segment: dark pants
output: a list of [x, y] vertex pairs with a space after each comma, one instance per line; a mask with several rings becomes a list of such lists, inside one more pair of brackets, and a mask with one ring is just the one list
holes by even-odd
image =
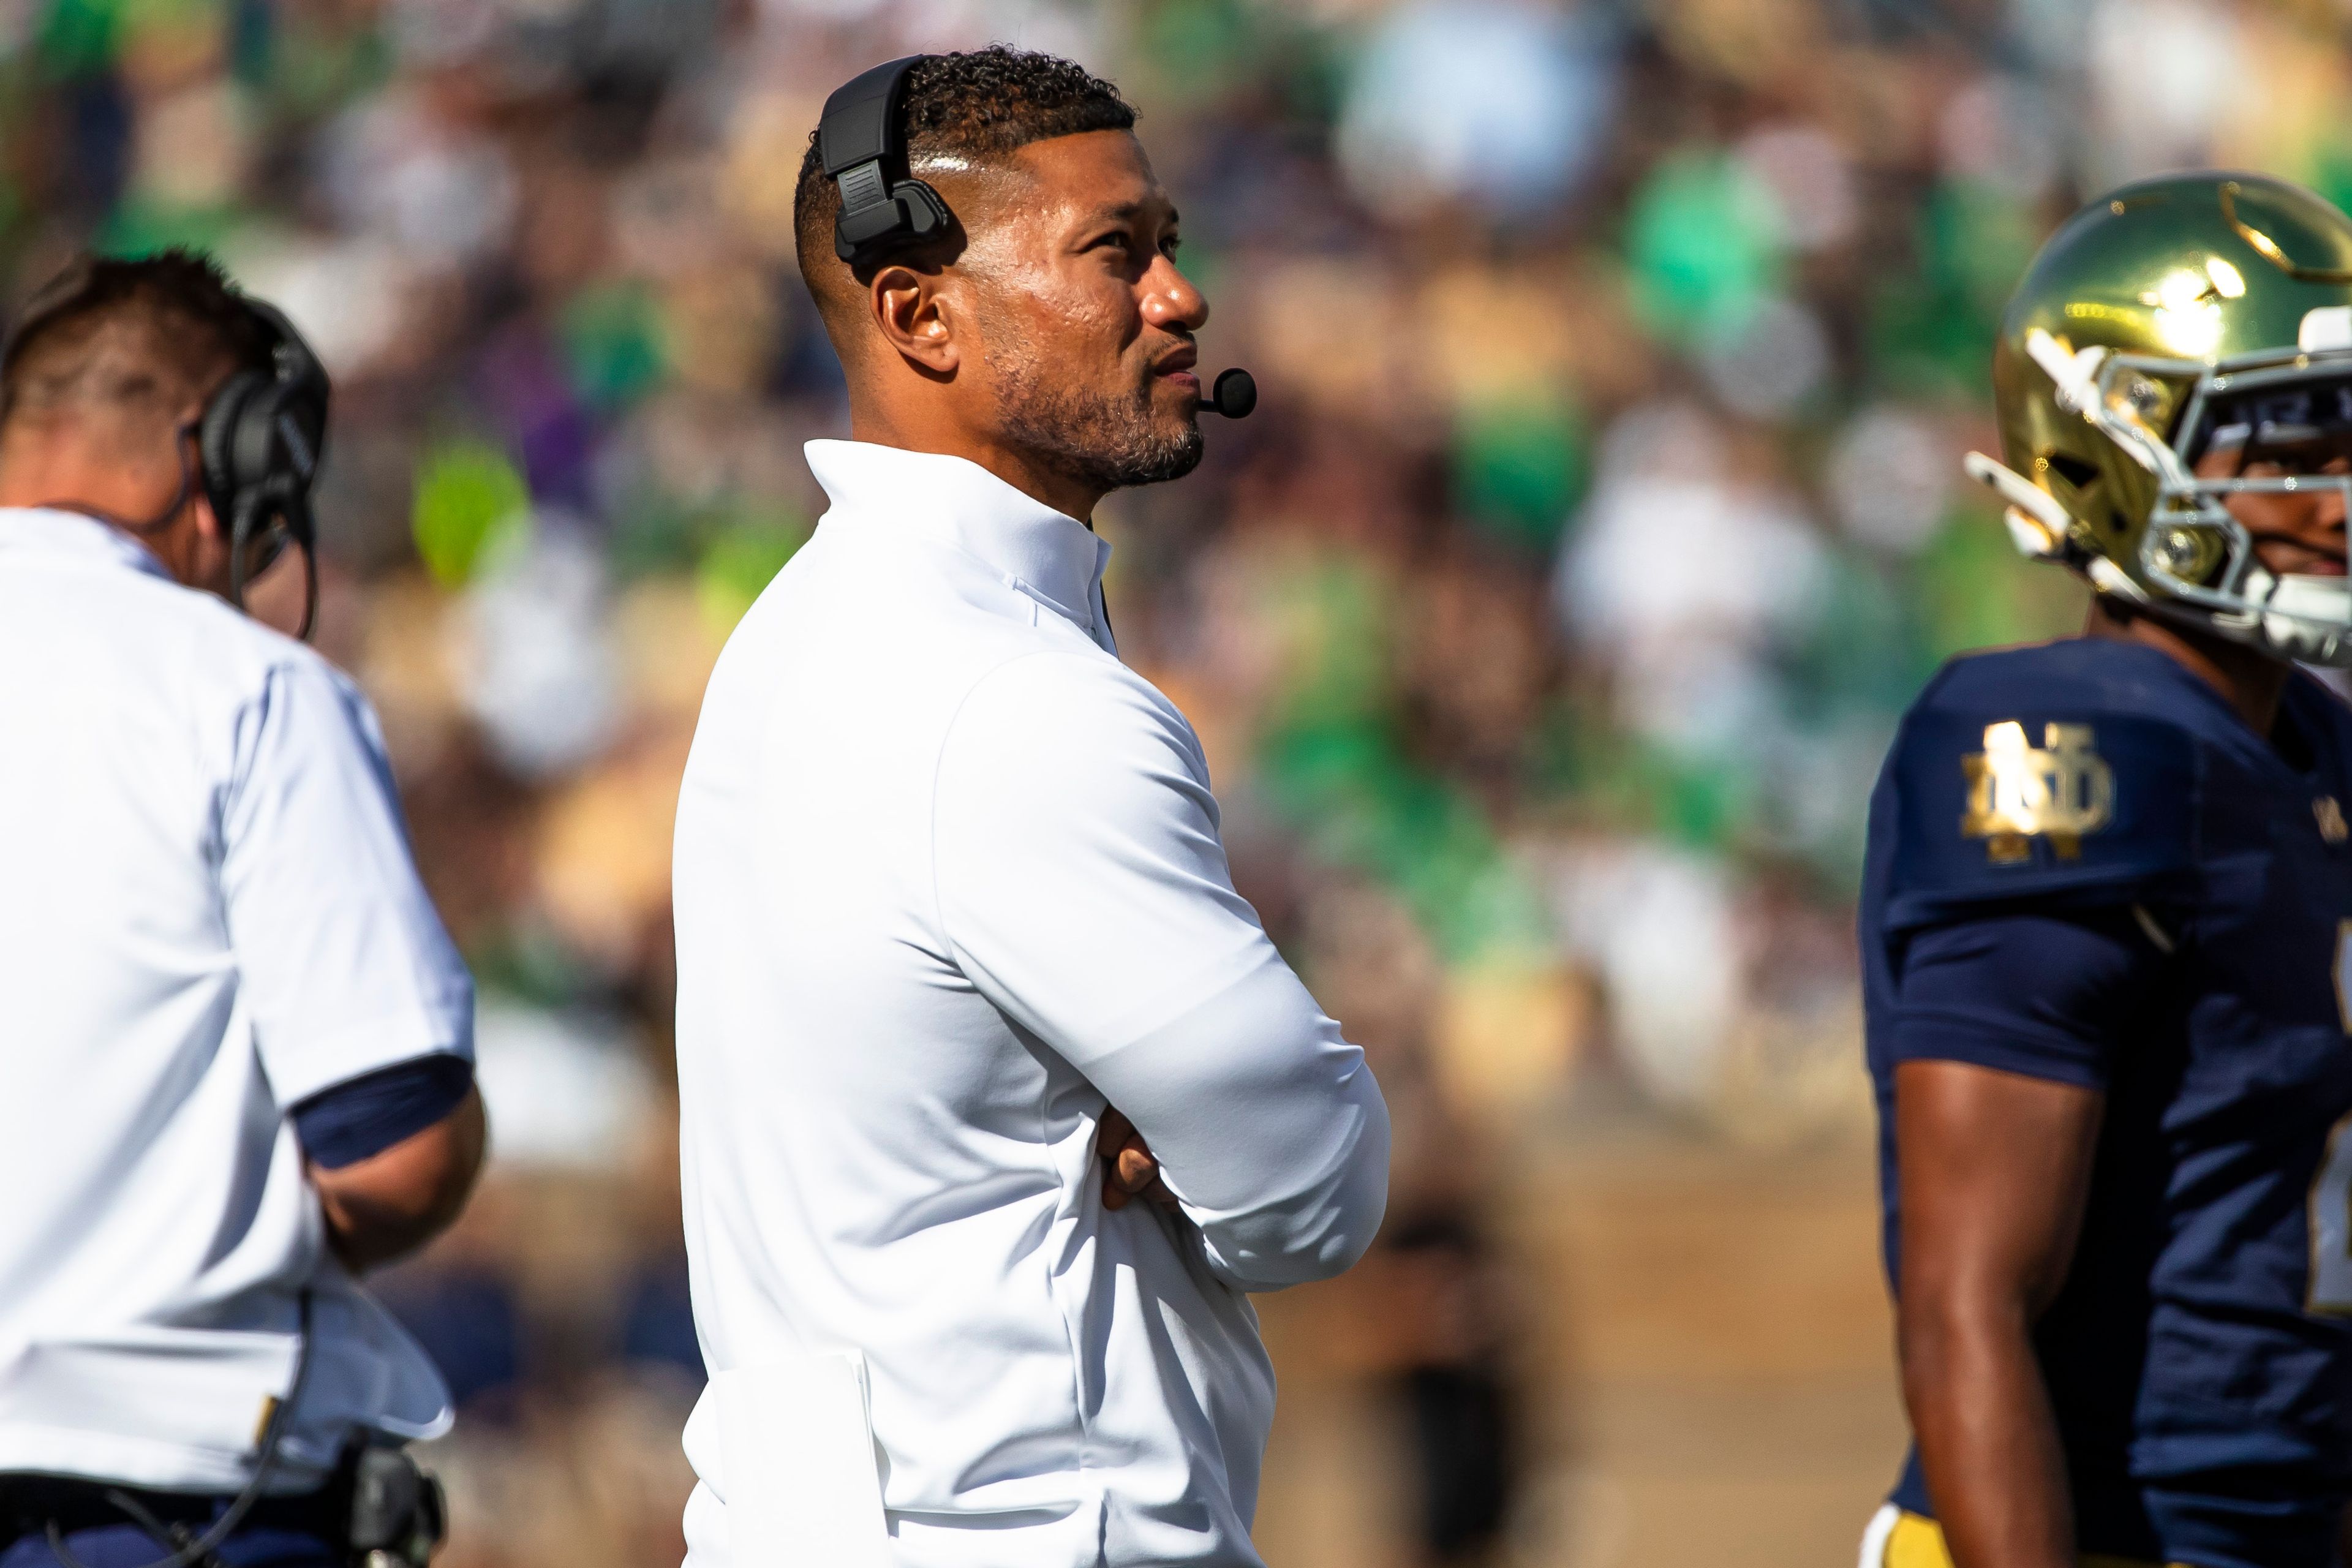
[[[162, 1541], [106, 1500], [104, 1485], [89, 1481], [0, 1476], [0, 1568], [62, 1568], [47, 1540], [47, 1523], [57, 1521], [68, 1552], [85, 1568], [143, 1568], [175, 1552], [177, 1544]], [[346, 1568], [352, 1553], [341, 1542], [350, 1505], [348, 1493], [331, 1486], [319, 1494], [260, 1499], [214, 1553], [226, 1568]], [[186, 1531], [185, 1540], [200, 1535], [227, 1509], [230, 1498], [121, 1488], [157, 1522]]]
[[[232, 1568], [346, 1568], [348, 1553], [322, 1537], [295, 1531], [240, 1526], [216, 1550], [217, 1560]], [[66, 1534], [66, 1546], [84, 1568], [142, 1568], [168, 1555], [171, 1550], [136, 1525], [100, 1526]], [[23, 1536], [0, 1552], [0, 1568], [62, 1568], [58, 1558], [53, 1553], [44, 1532]]]

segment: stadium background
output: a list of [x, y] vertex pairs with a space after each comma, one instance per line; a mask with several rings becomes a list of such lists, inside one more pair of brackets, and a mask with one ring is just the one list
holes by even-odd
[[1278, 1568], [1841, 1563], [1896, 1458], [1900, 1433], [1875, 1270], [1849, 911], [1865, 791], [1898, 708], [1945, 654], [2068, 627], [2075, 591], [2018, 565], [1957, 458], [1986, 442], [1986, 347], [1999, 305], [2038, 239], [2081, 196], [2129, 175], [2212, 161], [2269, 169], [2352, 195], [2341, 7], [2174, 0], [7, 0], [0, 5], [0, 274], [18, 299], [78, 247], [206, 244], [310, 331], [337, 374], [321, 642], [380, 705], [427, 879], [482, 981], [481, 1065], [497, 1131], [493, 1175], [458, 1233], [383, 1286], [450, 1372], [465, 1421], [437, 1452], [458, 1510], [449, 1568], [670, 1568], [679, 1558], [677, 1430], [698, 1383], [677, 1231], [667, 875], [674, 794], [704, 675], [729, 626], [821, 509], [798, 444], [843, 430], [838, 374], [792, 269], [792, 178], [824, 91], [879, 58], [1002, 39], [1070, 54], [1119, 82], [1186, 216], [1186, 264], [1213, 300], [1203, 364], [1250, 364], [1265, 399], [1191, 480], [1108, 505], [1116, 613], [1128, 654], [1192, 714], [1210, 751], [1241, 883], [1328, 1005], [1374, 1055], [1398, 1118], [1389, 1237], [1353, 1277], [1264, 1303], [1285, 1382], [1260, 1534]]

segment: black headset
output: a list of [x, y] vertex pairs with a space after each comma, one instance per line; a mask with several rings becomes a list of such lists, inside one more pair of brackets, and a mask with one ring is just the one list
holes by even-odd
[[[331, 387], [321, 362], [282, 312], [268, 303], [237, 291], [235, 297], [268, 343], [269, 369], [240, 368], [213, 393], [192, 428], [197, 458], [192, 473], [184, 461], [181, 490], [157, 516], [142, 523], [109, 517], [102, 520], [137, 532], [161, 525], [180, 510], [197, 483], [228, 536], [232, 600], [242, 610], [245, 587], [289, 542], [299, 548], [304, 560], [305, 605], [299, 636], [307, 638], [316, 618], [318, 590], [311, 493], [324, 446]], [[20, 346], [58, 311], [72, 305], [78, 292], [70, 272], [47, 299], [37, 297], [0, 345], [0, 375], [5, 375]], [[257, 550], [256, 542], [276, 534], [276, 542]], [[61, 502], [65, 510], [91, 510]]]
[[231, 550], [231, 597], [241, 607], [248, 573], [263, 570], [276, 558], [277, 548], [267, 549], [257, 563], [253, 544], [275, 530], [303, 552], [306, 608], [299, 635], [307, 638], [316, 616], [318, 588], [311, 493], [324, 449], [331, 390], [329, 376], [320, 360], [281, 310], [263, 301], [240, 294], [240, 301], [271, 340], [269, 371], [238, 370], [212, 395], [198, 422], [197, 441], [204, 489], [215, 515], [228, 532]]
[[855, 268], [876, 260], [887, 250], [904, 242], [929, 240], [942, 235], [953, 219], [950, 209], [932, 186], [908, 174], [905, 144], [898, 125], [907, 75], [927, 56], [905, 57], [868, 69], [830, 94], [822, 112], [817, 142], [825, 174], [835, 182], [841, 198], [834, 241], [837, 258]]

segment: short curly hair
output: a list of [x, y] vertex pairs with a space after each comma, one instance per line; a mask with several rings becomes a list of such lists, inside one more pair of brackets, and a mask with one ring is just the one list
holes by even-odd
[[[1091, 132], [1132, 130], [1138, 114], [1112, 85], [1066, 58], [996, 45], [980, 50], [927, 56], [909, 70], [901, 98], [901, 127], [910, 163], [919, 165], [927, 157], [949, 153], [975, 163], [998, 159], [1034, 142]], [[824, 172], [816, 132], [813, 130], [798, 178], [794, 207], [795, 242], [803, 279], [820, 302], [851, 273], [835, 257], [832, 233], [841, 204], [837, 186]]]

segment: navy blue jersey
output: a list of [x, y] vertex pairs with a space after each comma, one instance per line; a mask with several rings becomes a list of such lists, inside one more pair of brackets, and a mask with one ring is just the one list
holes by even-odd
[[[2106, 1101], [2081, 1238], [2068, 1279], [2036, 1330], [2036, 1344], [2066, 1453], [2083, 1550], [2146, 1559], [2264, 1568], [2326, 1568], [2335, 1512], [2352, 1490], [2352, 1048], [2345, 1010], [2352, 873], [2344, 804], [2352, 800], [2352, 710], [2298, 673], [2272, 741], [2257, 736], [2215, 690], [2161, 652], [2128, 642], [2084, 639], [1969, 657], [1946, 667], [1906, 715], [1874, 795], [1860, 923], [1870, 1066], [1878, 1097], [1885, 1257], [1893, 1277], [1898, 1239], [1893, 1112], [1894, 1068], [1903, 1058], [1953, 1058], [2099, 1089]], [[1894, 1500], [1933, 1513], [1914, 1457]]]

